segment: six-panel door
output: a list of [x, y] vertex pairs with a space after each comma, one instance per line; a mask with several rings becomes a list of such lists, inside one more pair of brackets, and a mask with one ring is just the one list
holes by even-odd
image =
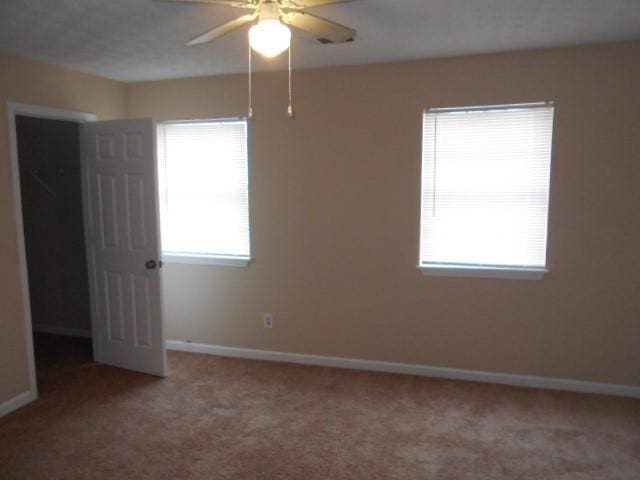
[[155, 122], [151, 118], [88, 123], [86, 127], [85, 146], [85, 173], [88, 232], [88, 255], [94, 319], [95, 357], [99, 362], [119, 367], [162, 376], [166, 375], [166, 360], [163, 332], [159, 265], [161, 254], [159, 232]]

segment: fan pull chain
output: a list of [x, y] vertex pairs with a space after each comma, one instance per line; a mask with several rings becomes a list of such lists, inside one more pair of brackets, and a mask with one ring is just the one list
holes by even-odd
[[289, 94], [289, 103], [287, 112], [289, 117], [292, 118], [294, 117], [293, 107], [292, 94], [292, 76], [291, 59], [292, 41], [289, 46], [288, 53], [288, 72]]
[[248, 64], [249, 68], [248, 77], [248, 104], [249, 102], [248, 111], [248, 118], [253, 119], [253, 110], [252, 87], [252, 50], [250, 45], [248, 45]]

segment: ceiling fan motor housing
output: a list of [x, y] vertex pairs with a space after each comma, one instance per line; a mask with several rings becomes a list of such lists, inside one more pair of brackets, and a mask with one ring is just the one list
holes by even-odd
[[280, 20], [280, 7], [278, 3], [271, 1], [266, 2], [262, 1], [259, 6], [259, 20], [271, 19], [275, 19]]

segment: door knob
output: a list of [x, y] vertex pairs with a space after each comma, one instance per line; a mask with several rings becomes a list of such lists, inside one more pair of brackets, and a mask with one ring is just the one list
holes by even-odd
[[157, 264], [155, 260], [148, 260], [145, 264], [146, 268], [149, 269], [155, 269], [157, 266]]

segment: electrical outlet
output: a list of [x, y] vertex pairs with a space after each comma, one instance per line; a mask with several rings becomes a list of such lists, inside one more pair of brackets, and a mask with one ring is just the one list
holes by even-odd
[[263, 316], [264, 329], [265, 328], [273, 328], [273, 315], [270, 313], [265, 313]]

